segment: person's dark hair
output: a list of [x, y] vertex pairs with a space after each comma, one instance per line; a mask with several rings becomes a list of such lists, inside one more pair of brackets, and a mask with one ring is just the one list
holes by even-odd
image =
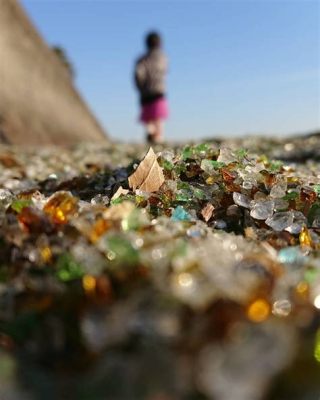
[[148, 50], [152, 50], [160, 47], [161, 45], [161, 39], [160, 35], [156, 32], [151, 32], [146, 35], [146, 37], [145, 42]]

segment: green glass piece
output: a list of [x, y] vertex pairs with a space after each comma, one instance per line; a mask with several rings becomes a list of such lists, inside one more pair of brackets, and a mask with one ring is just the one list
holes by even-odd
[[81, 264], [77, 263], [69, 253], [65, 253], [59, 256], [56, 264], [57, 270], [57, 277], [62, 281], [67, 282], [72, 280], [81, 278], [83, 276], [84, 272], [82, 267]]
[[294, 192], [290, 192], [286, 194], [283, 198], [283, 200], [294, 200], [300, 195], [297, 192], [293, 191]]
[[143, 215], [141, 210], [139, 209], [134, 209], [126, 218], [122, 220], [121, 224], [123, 229], [126, 230], [136, 230], [143, 225], [145, 225], [146, 220], [145, 215]]
[[18, 213], [20, 213], [21, 212], [23, 208], [28, 207], [33, 204], [32, 200], [14, 200], [11, 204], [11, 208]]
[[135, 201], [136, 205], [138, 205], [145, 201], [145, 197], [140, 195], [136, 195], [135, 197]]
[[10, 276], [9, 272], [9, 268], [5, 265], [1, 265], [0, 268], [0, 282], [3, 283], [7, 282]]
[[190, 200], [191, 199], [189, 194], [185, 191], [179, 191], [176, 195], [176, 201], [181, 202], [189, 202]]
[[283, 162], [279, 160], [274, 160], [276, 161], [271, 161], [269, 169], [271, 172], [275, 173], [280, 171], [283, 165]]
[[119, 195], [121, 196], [113, 200], [111, 200], [110, 204], [113, 205], [119, 204], [123, 202], [124, 201], [129, 201], [136, 202], [136, 200], [138, 196], [135, 196], [131, 194], [125, 194], [127, 195], [121, 194], [123, 195]]
[[178, 182], [177, 187], [179, 189], [190, 190], [190, 184], [189, 184], [185, 182], [180, 182], [182, 181]]
[[194, 188], [194, 195], [197, 199], [202, 200], [204, 200], [206, 197], [206, 195], [204, 191], [200, 189], [196, 188], [195, 190]]
[[248, 152], [246, 149], [242, 148], [239, 149], [235, 151], [235, 156], [236, 154], [237, 158], [241, 160], [247, 156]]
[[122, 203], [124, 200], [123, 196], [120, 196], [115, 199], [111, 200], [110, 204], [112, 205], [116, 205]]
[[315, 344], [314, 349], [314, 357], [317, 362], [320, 363], [320, 330], [318, 330], [316, 334]]
[[129, 240], [122, 236], [115, 235], [107, 238], [107, 247], [108, 251], [112, 253], [113, 257], [116, 262], [123, 263], [129, 265], [136, 265], [139, 260], [139, 256], [137, 250], [133, 246]]
[[162, 163], [162, 165], [164, 169], [165, 170], [169, 171], [173, 170], [174, 166], [173, 163], [169, 162], [171, 161], [165, 160]]
[[176, 246], [172, 255], [174, 257], [185, 257], [187, 254], [188, 245], [186, 241], [184, 240], [179, 240], [176, 244]]
[[30, 337], [31, 333], [39, 326], [39, 318], [35, 310], [28, 310], [19, 315], [9, 322], [1, 325], [1, 329], [7, 334], [11, 337], [17, 342], [23, 341], [26, 338]]
[[187, 195], [182, 193], [178, 193], [176, 197], [176, 201], [186, 202], [190, 201], [190, 196]]
[[13, 381], [14, 377], [15, 376], [17, 367], [16, 366], [16, 362], [13, 357], [12, 358], [9, 354], [3, 353], [1, 354], [0, 363], [0, 371], [1, 379], [4, 383], [5, 382]]
[[209, 145], [205, 143], [202, 143], [200, 144], [195, 147], [195, 151], [197, 154], [206, 153], [210, 150], [210, 149]]
[[313, 186], [313, 190], [319, 195], [320, 195], [320, 184], [317, 184]]
[[185, 160], [193, 157], [193, 150], [191, 146], [187, 146], [183, 149], [182, 153], [182, 157], [184, 161]]
[[175, 164], [174, 169], [175, 173], [178, 175], [182, 174], [181, 173], [186, 171], [186, 164], [183, 162], [177, 162], [179, 163]]
[[307, 269], [304, 275], [304, 278], [308, 283], [312, 283], [314, 280], [318, 278], [320, 271], [317, 269], [313, 268], [309, 268], [308, 271]]
[[214, 160], [205, 159], [201, 161], [201, 165], [200, 166], [202, 170], [210, 174], [212, 172], [215, 170], [217, 170], [225, 166], [225, 163]]
[[316, 203], [314, 203], [309, 210], [307, 217], [308, 221], [309, 224], [312, 225], [312, 223], [316, 218], [320, 218], [320, 203], [318, 202]]

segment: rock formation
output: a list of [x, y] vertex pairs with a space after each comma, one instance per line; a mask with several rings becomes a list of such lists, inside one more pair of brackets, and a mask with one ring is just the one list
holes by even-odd
[[20, 145], [44, 145], [48, 144], [69, 145], [84, 141], [106, 141], [106, 136], [89, 109], [78, 93], [74, 86], [68, 70], [55, 53], [45, 42], [34, 27], [17, 0], [0, 0], [0, 141]]

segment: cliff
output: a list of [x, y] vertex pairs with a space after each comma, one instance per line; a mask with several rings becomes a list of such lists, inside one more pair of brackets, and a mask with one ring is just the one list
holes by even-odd
[[68, 70], [59, 58], [45, 42], [32, 24], [17, 0], [0, 0], [0, 141], [16, 144], [35, 145], [51, 144], [60, 145], [69, 145], [84, 141], [106, 141], [106, 136], [93, 115], [75, 88]]

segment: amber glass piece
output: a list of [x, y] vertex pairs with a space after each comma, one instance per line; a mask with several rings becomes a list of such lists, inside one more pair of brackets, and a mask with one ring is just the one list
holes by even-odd
[[77, 199], [67, 192], [58, 192], [50, 198], [44, 207], [44, 212], [49, 215], [54, 222], [58, 224], [63, 224], [67, 222], [69, 217], [74, 215], [77, 211], [78, 208], [77, 203]]
[[238, 185], [231, 182], [227, 182], [225, 186], [228, 191], [231, 192], [239, 192], [241, 191], [241, 187]]
[[222, 169], [222, 174], [224, 181], [228, 183], [232, 183], [236, 177], [237, 176], [236, 173], [233, 172], [228, 170], [225, 168]]
[[305, 246], [311, 247], [313, 243], [311, 236], [307, 227], [305, 226], [304, 226], [301, 231], [299, 237], [300, 245]]
[[308, 300], [310, 291], [309, 286], [309, 285], [306, 281], [302, 281], [298, 283], [295, 289], [296, 294], [303, 300]]
[[186, 175], [189, 178], [195, 177], [200, 175], [202, 171], [200, 167], [200, 166], [195, 163], [191, 163], [187, 166]]
[[217, 180], [217, 177], [211, 176], [209, 176], [206, 180], [205, 182], [209, 185], [213, 185]]
[[287, 183], [290, 184], [299, 184], [300, 180], [298, 177], [294, 176], [291, 176], [287, 177]]
[[316, 201], [317, 197], [317, 193], [314, 191], [310, 189], [306, 188], [302, 188], [301, 192], [300, 193], [300, 198], [302, 202], [307, 202], [310, 204], [314, 203]]
[[27, 200], [31, 199], [34, 194], [38, 194], [39, 192], [37, 191], [32, 190], [28, 191], [22, 192], [17, 195], [17, 198], [20, 200]]
[[112, 288], [111, 283], [108, 277], [107, 277], [103, 275], [96, 278], [95, 294], [96, 298], [96, 299], [103, 302], [108, 301], [112, 298]]
[[259, 298], [255, 300], [251, 303], [248, 305], [246, 313], [248, 318], [252, 321], [257, 323], [265, 321], [269, 316], [271, 312], [271, 308], [269, 303], [264, 299]]
[[276, 175], [267, 173], [265, 175], [264, 173], [264, 178], [265, 186], [267, 189], [271, 189], [272, 187], [276, 182]]
[[44, 263], [49, 263], [52, 259], [52, 253], [50, 247], [46, 246], [47, 247], [43, 247], [40, 252], [41, 256], [42, 259]]
[[111, 226], [110, 222], [102, 218], [99, 218], [95, 223], [90, 234], [90, 239], [92, 242], [96, 242], [110, 227]]
[[82, 279], [82, 284], [83, 288], [87, 295], [88, 294], [93, 294], [96, 288], [96, 278], [90, 275], [84, 275]]
[[19, 214], [17, 218], [25, 231], [30, 232], [39, 233], [45, 231], [50, 231], [51, 225], [47, 218], [38, 210], [31, 207], [24, 207]]

